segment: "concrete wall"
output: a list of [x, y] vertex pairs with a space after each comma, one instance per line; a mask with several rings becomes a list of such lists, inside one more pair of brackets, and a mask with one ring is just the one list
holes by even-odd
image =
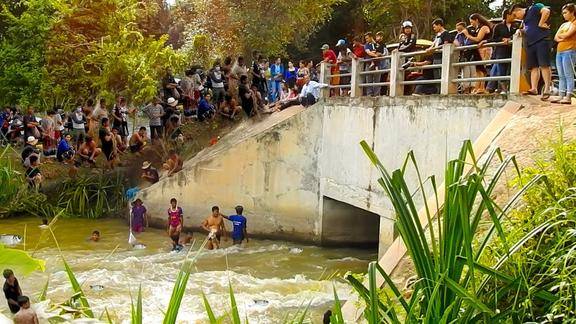
[[[381, 216], [380, 225], [380, 242], [385, 245], [393, 240], [393, 214], [389, 203], [377, 183], [378, 175], [367, 159], [358, 142], [365, 140], [372, 146], [387, 168], [394, 169], [401, 166], [408, 151], [413, 150], [424, 175], [436, 174], [441, 179], [446, 157], [454, 157], [464, 139], [476, 139], [505, 101], [493, 98], [432, 96], [415, 98], [333, 98], [302, 111], [295, 107], [273, 115], [257, 124], [247, 124], [226, 136], [216, 145], [201, 152], [193, 159], [185, 163], [184, 170], [171, 178], [165, 178], [140, 194], [157, 223], [164, 223], [169, 199], [176, 196], [185, 212], [185, 226], [197, 226], [209, 213], [212, 205], [219, 205], [224, 213], [232, 213], [234, 205], [243, 204], [249, 221], [249, 232], [266, 237], [321, 243], [322, 235], [325, 196]], [[350, 237], [340, 236], [343, 241], [355, 241], [363, 234], [351, 230]], [[349, 216], [356, 222], [363, 222], [362, 217], [353, 213]], [[409, 173], [409, 183], [416, 185], [415, 174]]]

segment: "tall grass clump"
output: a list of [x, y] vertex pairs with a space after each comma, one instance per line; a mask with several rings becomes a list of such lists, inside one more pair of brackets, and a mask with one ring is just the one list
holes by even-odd
[[0, 153], [0, 218], [17, 215], [24, 214], [34, 215], [40, 217], [53, 217], [55, 212], [47, 202], [47, 198], [45, 194], [29, 188], [25, 180], [24, 174], [18, 170], [14, 163], [14, 149], [10, 146], [6, 146]]
[[[396, 227], [407, 248], [408, 254], [413, 262], [416, 274], [410, 297], [405, 297], [386, 272], [375, 262], [369, 264], [367, 288], [353, 276], [346, 277], [366, 303], [364, 315], [369, 323], [449, 323], [496, 322], [509, 317], [515, 309], [498, 309], [494, 300], [512, 291], [522, 294], [529, 292], [535, 302], [553, 302], [557, 297], [546, 291], [526, 286], [521, 277], [515, 277], [499, 271], [497, 267], [479, 263], [487, 246], [494, 240], [498, 240], [503, 246], [510, 247], [502, 226], [502, 220], [524, 191], [540, 179], [536, 176], [512, 198], [506, 206], [500, 208], [491, 197], [502, 175], [508, 166], [517, 166], [513, 157], [503, 159], [498, 148], [490, 151], [482, 164], [476, 159], [470, 141], [465, 141], [457, 158], [448, 162], [445, 171], [443, 188], [438, 186], [434, 177], [423, 179], [413, 153], [409, 153], [403, 167], [390, 173], [367, 144], [362, 141], [362, 146], [371, 161], [381, 173], [380, 184], [389, 198], [396, 213]], [[409, 165], [413, 165], [418, 181], [418, 194], [422, 197], [424, 214], [421, 220], [413, 191], [409, 187], [406, 180], [406, 170]], [[377, 278], [380, 274], [384, 279], [389, 289], [380, 289], [377, 285]], [[490, 220], [491, 228], [485, 232], [479, 225], [484, 219]], [[433, 192], [429, 198], [426, 192]], [[488, 283], [499, 283], [492, 286]]]
[[[543, 177], [543, 181], [531, 187], [522, 198], [521, 207], [511, 212], [504, 225], [510, 239], [522, 243], [516, 247], [514, 254], [510, 256], [510, 261], [500, 267], [515, 276], [521, 276], [525, 284], [535, 289], [548, 291], [557, 297], [556, 301], [546, 302], [533, 299], [531, 295], [517, 295], [510, 292], [499, 297], [498, 308], [515, 307], [518, 311], [515, 318], [519, 321], [558, 322], [576, 322], [576, 175], [576, 141], [565, 141], [563, 126], [560, 126], [558, 136], [553, 140], [543, 143], [542, 151], [547, 155], [536, 157], [533, 166], [527, 167], [515, 181], [515, 185], [521, 185], [537, 177]], [[505, 259], [506, 248], [495, 241], [490, 251], [494, 258]], [[517, 267], [509, 266], [516, 263]]]
[[90, 175], [66, 180], [60, 185], [57, 203], [58, 206], [65, 209], [69, 216], [95, 219], [112, 214], [123, 207], [124, 188], [121, 176], [110, 177], [99, 175]]

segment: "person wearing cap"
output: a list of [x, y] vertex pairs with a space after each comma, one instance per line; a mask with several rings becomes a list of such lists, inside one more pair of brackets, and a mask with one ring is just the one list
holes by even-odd
[[35, 147], [38, 143], [38, 139], [37, 139], [33, 136], [28, 136], [26, 141], [26, 145], [25, 145], [21, 154], [22, 162], [25, 168], [30, 166], [29, 158], [34, 155], [35, 156], [40, 157], [40, 150]]
[[175, 113], [177, 108], [178, 102], [179, 101], [174, 98], [171, 97], [167, 100], [164, 111], [165, 113], [163, 117], [162, 118], [163, 125], [166, 126], [167, 122]]
[[147, 106], [144, 109], [145, 114], [149, 117], [149, 125], [151, 133], [151, 139], [153, 140], [162, 139], [163, 127], [162, 118], [165, 114], [164, 108], [161, 106], [159, 98], [154, 98], [154, 100]]
[[402, 28], [400, 36], [400, 42], [398, 47], [398, 51], [403, 52], [411, 52], [415, 51], [416, 46], [417, 36], [413, 32], [413, 26], [412, 22], [407, 20], [402, 23]]
[[[337, 62], [340, 75], [347, 74], [351, 72], [352, 51], [348, 47], [344, 39], [340, 39], [336, 44], [335, 48], [338, 50]], [[340, 80], [339, 85], [350, 85], [351, 80], [351, 76], [340, 76]], [[348, 89], [344, 88], [340, 88], [340, 95], [344, 95], [348, 93]]]
[[[329, 80], [329, 84], [332, 85], [338, 85], [340, 82], [338, 74], [337, 57], [334, 51], [330, 49], [329, 45], [328, 44], [324, 44], [321, 48], [322, 50], [323, 62], [330, 64], [330, 75], [336, 77], [331, 77]], [[331, 89], [331, 95], [335, 94], [335, 89]]]
[[142, 171], [141, 178], [153, 184], [159, 181], [159, 174], [157, 170], [157, 169], [152, 167], [150, 162], [146, 161], [144, 161], [142, 167]]

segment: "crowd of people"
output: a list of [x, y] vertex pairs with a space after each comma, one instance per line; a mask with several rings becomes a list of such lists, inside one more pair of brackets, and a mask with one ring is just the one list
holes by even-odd
[[[575, 5], [571, 3], [564, 5], [562, 9], [563, 23], [552, 38], [549, 21], [551, 12], [549, 8], [541, 3], [535, 3], [529, 6], [517, 4], [503, 10], [501, 19], [496, 23], [477, 13], [471, 14], [467, 22], [458, 22], [451, 31], [447, 29], [443, 20], [438, 18], [432, 22], [432, 28], [435, 34], [432, 43], [418, 59], [406, 59], [402, 65], [405, 80], [440, 80], [440, 68], [419, 68], [428, 65], [443, 63], [440, 48], [445, 44], [453, 43], [457, 46], [479, 45], [474, 48], [459, 50], [459, 62], [476, 62], [512, 58], [512, 39], [519, 33], [524, 33], [526, 48], [526, 66], [530, 73], [530, 90], [525, 95], [541, 95], [541, 100], [564, 104], [571, 104], [571, 95], [574, 89], [574, 67], [576, 47]], [[331, 90], [330, 95], [348, 95], [352, 60], [363, 59], [359, 65], [363, 71], [383, 70], [363, 75], [364, 95], [386, 95], [387, 89], [379, 85], [390, 80], [388, 72], [390, 67], [389, 49], [384, 42], [381, 31], [375, 34], [369, 32], [364, 34], [364, 38], [354, 37], [351, 47], [344, 39], [338, 41], [333, 50], [326, 44], [322, 47], [324, 60], [330, 64], [330, 84], [342, 86]], [[502, 77], [510, 74], [510, 63], [480, 64], [460, 67], [459, 77], [464, 79], [486, 77]], [[459, 83], [458, 92], [464, 94], [507, 93], [509, 86], [507, 81], [481, 81], [473, 82], [463, 81]], [[407, 53], [417, 51], [417, 36], [414, 32], [414, 24], [410, 21], [404, 21], [401, 26], [401, 31], [396, 50]], [[439, 93], [439, 87], [434, 83], [404, 87], [404, 94], [422, 95]], [[556, 42], [556, 68], [558, 76], [557, 91], [553, 88], [551, 68], [552, 41]], [[488, 43], [503, 43], [498, 46], [483, 46]], [[556, 92], [559, 96], [551, 98], [551, 92]], [[377, 84], [370, 88], [371, 83]]]

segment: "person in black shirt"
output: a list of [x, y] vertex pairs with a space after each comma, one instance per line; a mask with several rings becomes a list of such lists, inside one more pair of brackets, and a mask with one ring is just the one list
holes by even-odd
[[400, 40], [399, 44], [398, 51], [402, 52], [406, 52], [406, 53], [415, 51], [417, 36], [413, 32], [413, 25], [411, 21], [404, 21], [402, 24], [402, 32], [400, 36]]
[[109, 120], [105, 117], [106, 118], [102, 118], [102, 126], [99, 131], [99, 137], [102, 151], [107, 160], [109, 168], [114, 169], [115, 154], [115, 150], [114, 143], [112, 135], [109, 124]]
[[38, 167], [38, 157], [34, 155], [33, 155], [29, 157], [30, 165], [27, 169], [25, 173], [26, 179], [30, 188], [39, 188], [43, 180], [43, 178], [39, 168]]
[[26, 141], [26, 144], [21, 154], [22, 164], [26, 167], [30, 166], [29, 165], [29, 157], [33, 155], [39, 157], [41, 152], [36, 147], [38, 140], [32, 136], [29, 136]]
[[164, 100], [167, 100], [167, 98], [174, 97], [178, 91], [177, 89], [178, 85], [176, 82], [172, 72], [172, 68], [167, 68], [166, 71], [166, 75], [162, 81], [163, 88], [164, 94]]
[[[491, 42], [503, 42], [508, 45], [494, 47], [492, 58], [495, 59], [503, 59], [511, 57], [512, 50], [511, 41], [513, 36], [518, 28], [518, 27], [515, 23], [515, 16], [511, 13], [509, 9], [505, 9], [502, 14], [502, 22], [494, 26]], [[499, 63], [493, 65], [490, 72], [490, 76], [504, 76], [510, 74], [510, 63]], [[501, 94], [505, 94], [507, 90], [507, 85], [505, 81], [490, 81], [487, 86], [488, 92], [493, 92], [499, 88]]]
[[241, 105], [247, 116], [250, 117], [253, 115], [254, 101], [251, 91], [248, 85], [248, 79], [246, 75], [242, 75], [240, 78], [240, 83], [238, 91], [239, 91], [239, 96], [241, 101]]
[[37, 138], [40, 138], [39, 124], [37, 121], [36, 117], [34, 114], [34, 109], [30, 106], [27, 113], [23, 118], [24, 132], [24, 138], [28, 138], [29, 136], [33, 136]]
[[[432, 24], [432, 28], [435, 33], [435, 37], [432, 44], [428, 49], [428, 52], [432, 54], [433, 59], [432, 64], [442, 64], [442, 52], [435, 52], [436, 49], [441, 49], [444, 44], [453, 43], [453, 39], [450, 33], [445, 29], [443, 20], [437, 17]], [[433, 79], [440, 79], [440, 69], [433, 69]]]
[[17, 279], [15, 277], [13, 271], [9, 269], [5, 269], [3, 272], [3, 276], [6, 280], [3, 287], [4, 294], [9, 306], [10, 311], [14, 314], [18, 312], [20, 308], [17, 301], [18, 297], [22, 296], [22, 292]]

